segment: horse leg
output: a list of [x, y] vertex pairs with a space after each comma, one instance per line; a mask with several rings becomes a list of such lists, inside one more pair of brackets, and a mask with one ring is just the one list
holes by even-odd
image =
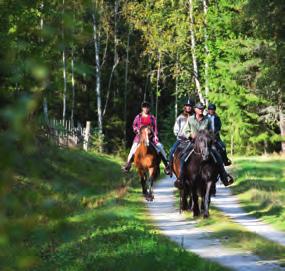
[[154, 168], [149, 168], [149, 182], [148, 180], [149, 186], [149, 200], [152, 201], [153, 201], [154, 198], [153, 193], [153, 189], [154, 175], [155, 171]]
[[187, 187], [184, 183], [183, 188], [181, 191], [182, 195], [182, 199], [181, 210], [185, 211], [188, 210], [188, 201], [187, 203], [188, 191]]
[[212, 182], [207, 182], [206, 191], [203, 201], [204, 201], [204, 218], [208, 218], [209, 216], [209, 210], [210, 198], [210, 194], [211, 190]]
[[147, 193], [146, 181], [146, 178], [144, 176], [142, 177], [141, 178], [142, 192], [145, 197]]
[[198, 197], [197, 193], [196, 188], [192, 188], [192, 192], [193, 208], [193, 217], [196, 217], [200, 215], [199, 203], [198, 202]]
[[146, 179], [146, 177], [143, 171], [142, 170], [138, 170], [140, 171], [138, 172], [141, 180], [142, 192], [142, 193], [145, 197], [147, 194]]

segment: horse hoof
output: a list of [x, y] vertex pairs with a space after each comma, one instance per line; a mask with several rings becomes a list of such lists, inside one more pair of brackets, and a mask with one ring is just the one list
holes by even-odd
[[209, 214], [204, 214], [203, 217], [205, 219], [209, 218]]
[[193, 218], [198, 218], [200, 216], [200, 212], [193, 212]]

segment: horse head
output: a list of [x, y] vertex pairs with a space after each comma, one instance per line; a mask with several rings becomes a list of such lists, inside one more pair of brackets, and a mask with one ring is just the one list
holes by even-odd
[[144, 126], [140, 128], [139, 137], [140, 135], [140, 143], [142, 143], [146, 146], [148, 147], [150, 144], [150, 139], [153, 133], [152, 130], [153, 129], [149, 126]]
[[207, 131], [206, 130], [203, 130], [199, 131], [196, 137], [195, 142], [194, 151], [197, 153], [201, 154], [202, 160], [202, 161], [206, 161], [208, 160], [210, 156], [210, 152], [213, 142], [213, 138], [211, 134]]

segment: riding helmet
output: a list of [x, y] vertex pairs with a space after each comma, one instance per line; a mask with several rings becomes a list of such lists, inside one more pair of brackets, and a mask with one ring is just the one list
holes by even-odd
[[189, 106], [194, 107], [195, 106], [195, 102], [191, 99], [187, 99], [184, 104], [184, 106]]
[[208, 110], [216, 110], [216, 105], [212, 103], [211, 102], [208, 106]]
[[199, 102], [195, 105], [195, 108], [200, 109], [205, 109], [205, 107], [203, 103]]

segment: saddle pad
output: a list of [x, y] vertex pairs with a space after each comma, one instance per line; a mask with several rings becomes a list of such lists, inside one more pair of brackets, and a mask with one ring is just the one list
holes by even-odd
[[177, 155], [178, 153], [178, 157], [181, 158], [185, 153], [185, 149], [186, 151], [187, 146], [189, 146], [190, 142], [189, 140], [185, 141], [181, 141], [175, 152]]

